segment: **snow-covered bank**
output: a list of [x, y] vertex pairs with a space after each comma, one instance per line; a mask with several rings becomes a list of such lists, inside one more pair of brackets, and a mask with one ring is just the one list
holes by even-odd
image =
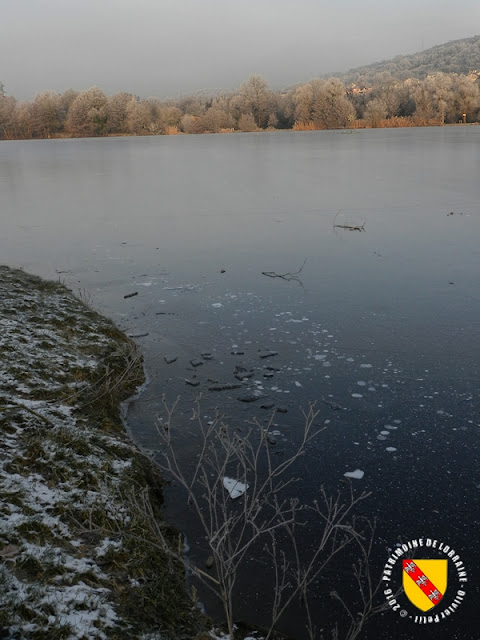
[[[183, 568], [156, 545], [155, 529], [160, 521], [161, 479], [153, 464], [127, 438], [120, 417], [120, 402], [131, 395], [143, 380], [142, 363], [134, 344], [110, 322], [93, 311], [58, 283], [47, 282], [19, 271], [0, 266], [0, 636], [8, 638], [191, 638], [202, 627], [198, 614], [185, 592]], [[134, 497], [148, 491], [154, 514], [143, 513]]]

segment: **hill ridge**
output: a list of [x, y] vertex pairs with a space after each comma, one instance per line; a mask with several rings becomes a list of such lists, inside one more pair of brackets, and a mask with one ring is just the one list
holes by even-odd
[[334, 75], [346, 83], [356, 83], [360, 80], [371, 82], [374, 76], [380, 73], [388, 73], [400, 80], [411, 78], [423, 79], [428, 75], [439, 72], [450, 73], [467, 74], [472, 71], [480, 69], [480, 35], [475, 35], [470, 37], [454, 40], [431, 47], [423, 51], [406, 55], [397, 55], [392, 58], [353, 68], [343, 72], [332, 74], [322, 74], [322, 78]]

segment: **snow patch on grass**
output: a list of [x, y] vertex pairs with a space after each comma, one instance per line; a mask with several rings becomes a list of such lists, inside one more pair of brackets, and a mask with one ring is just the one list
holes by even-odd
[[[143, 612], [141, 607], [123, 606], [123, 600], [142, 601], [146, 581], [141, 578], [149, 570], [154, 576], [156, 567], [149, 556], [147, 567], [141, 564], [150, 551], [144, 543], [138, 550], [126, 532], [133, 526], [145, 529], [147, 525], [125, 500], [125, 487], [131, 488], [149, 464], [127, 437], [120, 419], [120, 401], [131, 395], [144, 380], [140, 357], [133, 344], [113, 324], [90, 309], [59, 284], [46, 282], [22, 272], [0, 266], [0, 635], [25, 639], [76, 638], [97, 640], [136, 637], [144, 616], [150, 615], [150, 622], [143, 630], [151, 629], [158, 603], [151, 614]], [[128, 607], [138, 611], [125, 616]]]

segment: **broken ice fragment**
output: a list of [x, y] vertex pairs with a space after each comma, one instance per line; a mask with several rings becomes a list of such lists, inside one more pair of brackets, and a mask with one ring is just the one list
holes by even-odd
[[228, 477], [224, 477], [223, 484], [232, 499], [235, 499], [239, 497], [244, 494], [249, 485], [245, 485], [245, 484], [237, 480]]
[[264, 358], [272, 357], [278, 355], [278, 352], [274, 351], [266, 350], [260, 350], [258, 354], [261, 359], [266, 359]]
[[274, 407], [274, 403], [272, 402], [267, 402], [261, 405], [260, 404], [260, 408], [268, 410], [273, 408]]
[[255, 393], [246, 393], [242, 395], [237, 397], [237, 400], [247, 403], [256, 402], [254, 401], [258, 400], [259, 396], [254, 394]]
[[360, 470], [361, 469], [357, 469], [351, 472], [345, 472], [344, 475], [346, 477], [356, 479], [362, 479], [364, 475], [364, 471]]
[[210, 391], [216, 391], [231, 390], [239, 388], [241, 388], [242, 384], [228, 383], [216, 383], [211, 385], [208, 389]]

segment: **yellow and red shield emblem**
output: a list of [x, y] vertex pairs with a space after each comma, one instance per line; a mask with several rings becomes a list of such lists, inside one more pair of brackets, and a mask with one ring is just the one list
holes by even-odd
[[425, 612], [436, 606], [442, 599], [446, 591], [448, 578], [448, 559], [403, 559], [403, 585], [405, 593], [408, 598], [416, 607]]

